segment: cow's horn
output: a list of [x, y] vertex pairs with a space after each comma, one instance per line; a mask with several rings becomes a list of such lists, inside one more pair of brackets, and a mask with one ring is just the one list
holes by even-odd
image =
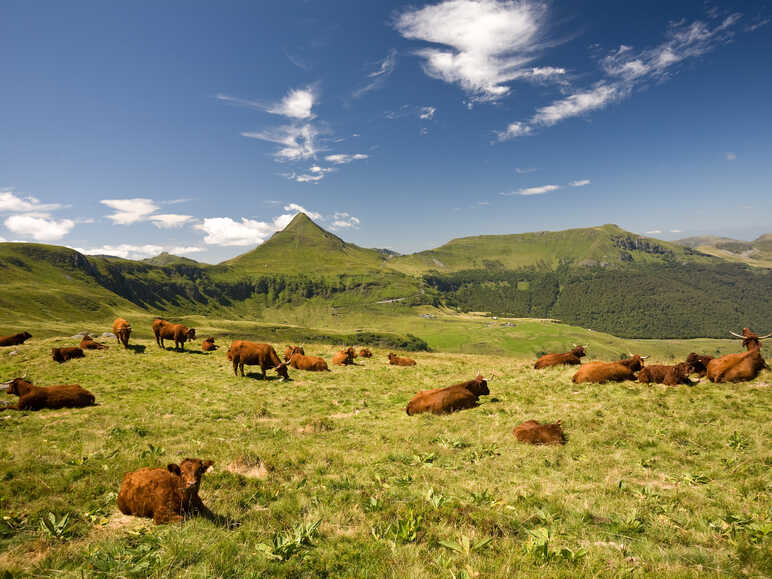
[[496, 374], [495, 375], [495, 370], [491, 369], [490, 374], [490, 378], [489, 376], [488, 381], [492, 381], [495, 378]]
[[738, 334], [732, 331], [729, 332], [729, 333], [734, 336], [741, 339], [745, 339], [745, 336]]
[[772, 333], [762, 336], [759, 336], [758, 338], [759, 340], [764, 339], [771, 337], [772, 337]]
[[647, 355], [645, 356], [640, 356], [642, 360], [643, 359], [647, 359], [651, 356]]

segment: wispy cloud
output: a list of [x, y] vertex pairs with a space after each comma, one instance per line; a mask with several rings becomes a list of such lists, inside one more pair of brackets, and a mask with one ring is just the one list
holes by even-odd
[[10, 190], [0, 191], [0, 213], [21, 212], [45, 212], [57, 210], [63, 207], [61, 204], [51, 204], [41, 203], [39, 199], [30, 195], [19, 196]]
[[752, 32], [767, 25], [770, 21], [769, 17], [768, 18], [760, 19], [755, 21], [748, 25], [745, 29], [746, 32]]
[[241, 132], [242, 136], [274, 143], [282, 146], [274, 152], [274, 158], [278, 161], [295, 161], [314, 158], [319, 150], [317, 141], [320, 131], [313, 125], [309, 123], [300, 125], [286, 125], [264, 131], [250, 132]]
[[550, 127], [566, 119], [585, 115], [627, 98], [638, 88], [645, 83], [654, 81], [661, 82], [668, 79], [682, 62], [699, 57], [732, 39], [735, 25], [740, 18], [741, 14], [732, 14], [713, 27], [701, 21], [695, 21], [691, 23], [680, 22], [672, 24], [666, 34], [666, 39], [655, 47], [636, 52], [631, 46], [623, 45], [603, 58], [600, 63], [604, 78], [588, 89], [581, 89], [548, 105], [538, 108], [529, 120], [510, 123], [504, 130], [497, 132], [498, 139], [502, 141], [534, 134], [539, 128]]
[[301, 183], [315, 183], [321, 181], [326, 175], [335, 171], [335, 168], [327, 168], [316, 165], [309, 168], [307, 173], [296, 173], [294, 172], [282, 174], [282, 175], [291, 180]]
[[216, 99], [236, 105], [265, 111], [272, 114], [284, 116], [292, 119], [303, 120], [310, 120], [316, 117], [312, 110], [316, 100], [316, 92], [314, 88], [309, 86], [301, 89], [291, 89], [284, 98], [275, 103], [266, 103], [259, 101], [230, 96], [222, 93], [216, 95]]
[[437, 109], [431, 106], [420, 107], [422, 108], [419, 111], [419, 118], [423, 120], [429, 120], [433, 119], [436, 113]]
[[549, 185], [539, 186], [526, 188], [522, 188], [516, 191], [500, 193], [502, 195], [506, 196], [521, 195], [526, 196], [535, 195], [539, 195], [551, 192], [562, 188], [558, 185], [551, 184]]
[[590, 184], [592, 182], [588, 179], [584, 179], [582, 180], [577, 180], [569, 182], [568, 185], [572, 187], [582, 187]]
[[356, 160], [363, 160], [369, 158], [367, 154], [358, 153], [356, 154], [337, 154], [327, 155], [324, 159], [337, 165], [347, 164], [352, 162]]
[[358, 229], [360, 224], [360, 220], [346, 212], [336, 212], [333, 216], [332, 221], [329, 226], [331, 230], [350, 229]]
[[159, 228], [166, 229], [175, 228], [179, 228], [194, 219], [191, 215], [175, 214], [159, 214], [155, 215], [152, 215], [148, 218]]
[[153, 200], [145, 198], [132, 198], [130, 199], [112, 199], [102, 200], [99, 202], [115, 210], [115, 213], [106, 216], [111, 220], [116, 224], [128, 225], [145, 220], [153, 213], [160, 208]]
[[75, 221], [68, 219], [56, 220], [45, 214], [20, 214], [12, 215], [5, 219], [4, 224], [7, 229], [24, 238], [31, 238], [37, 241], [55, 241], [60, 239], [67, 235], [75, 225]]
[[735, 153], [731, 152], [727, 152], [726, 154], [725, 152], [725, 159], [728, 161], [732, 161], [736, 160], [737, 157]]
[[359, 98], [370, 92], [377, 90], [383, 85], [388, 77], [393, 73], [396, 68], [397, 60], [397, 51], [393, 48], [386, 57], [377, 63], [377, 69], [367, 75], [368, 81], [362, 86], [353, 92], [353, 98]]
[[511, 90], [507, 83], [516, 80], [543, 80], [564, 75], [565, 69], [554, 67], [533, 67], [528, 64], [537, 57], [544, 46], [547, 10], [547, 4], [542, 2], [516, 2], [509, 0], [447, 0], [438, 4], [408, 9], [397, 16], [394, 27], [405, 38], [445, 46], [441, 48], [429, 47], [417, 50], [416, 54], [422, 58], [424, 71], [429, 76], [460, 86], [469, 96], [470, 102], [486, 102], [495, 101], [507, 95]]
[[653, 230], [647, 231], [645, 233], [648, 235], [653, 235], [662, 234], [662, 230], [658, 229]]

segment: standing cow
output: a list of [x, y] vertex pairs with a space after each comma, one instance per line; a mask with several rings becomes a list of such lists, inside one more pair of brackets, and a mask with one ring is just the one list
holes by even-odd
[[240, 340], [236, 340], [231, 345], [227, 352], [227, 358], [232, 361], [233, 367], [234, 375], [238, 376], [238, 371], [240, 371], [242, 377], [245, 376], [244, 369], [244, 365], [259, 365], [262, 372], [262, 379], [266, 381], [266, 369], [275, 368], [277, 373], [285, 380], [289, 380], [289, 376], [287, 370], [287, 364], [282, 362], [271, 345], [263, 343], [257, 343]]
[[173, 324], [157, 317], [153, 322], [152, 327], [158, 346], [164, 349], [164, 339], [174, 340], [175, 344], [175, 350], [180, 350], [184, 351], [184, 346], [185, 342], [194, 340], [196, 336], [194, 328], [188, 328], [182, 324]]
[[113, 333], [116, 337], [116, 341], [120, 344], [122, 344], [125, 349], [128, 348], [128, 344], [132, 329], [128, 321], [119, 317], [114, 320], [113, 327]]

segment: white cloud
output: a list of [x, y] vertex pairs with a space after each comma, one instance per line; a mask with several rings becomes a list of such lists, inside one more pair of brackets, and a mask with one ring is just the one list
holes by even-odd
[[568, 185], [574, 187], [582, 187], [590, 184], [592, 182], [588, 179], [583, 179], [585, 180], [577, 180], [569, 182]]
[[101, 203], [115, 210], [115, 213], [106, 216], [116, 224], [127, 225], [140, 221], [145, 220], [153, 213], [159, 209], [159, 206], [154, 203], [151, 199], [140, 198], [127, 199], [101, 200]]
[[448, 0], [441, 3], [404, 11], [395, 21], [395, 28], [404, 38], [442, 45], [446, 48], [423, 48], [416, 52], [424, 61], [424, 71], [429, 76], [460, 85], [473, 102], [496, 101], [511, 91], [507, 83], [516, 79], [531, 80], [562, 74], [565, 70], [556, 68], [530, 68], [526, 66], [543, 46], [543, 38], [548, 4], [540, 2], [517, 2], [510, 0]]
[[316, 99], [315, 91], [311, 86], [304, 89], [291, 89], [284, 98], [277, 103], [269, 104], [254, 100], [238, 98], [223, 94], [217, 94], [216, 97], [219, 100], [241, 106], [262, 110], [274, 114], [288, 117], [293, 119], [306, 120], [314, 119], [315, 115], [311, 112]]
[[522, 122], [514, 122], [509, 124], [505, 130], [501, 132], [497, 132], [498, 138], [501, 141], [512, 139], [517, 137], [529, 135], [533, 132], [533, 128], [527, 124]]
[[656, 229], [654, 230], [646, 231], [645, 233], [648, 235], [652, 235], [661, 234], [662, 232], [662, 230]]
[[353, 228], [358, 228], [360, 224], [360, 220], [346, 212], [336, 212], [333, 216], [333, 220], [330, 225], [330, 230], [335, 230]]
[[82, 248], [72, 247], [77, 251], [86, 255], [106, 255], [118, 257], [126, 259], [141, 259], [155, 256], [165, 251], [175, 255], [181, 255], [202, 252], [204, 248], [193, 246], [176, 246], [170, 247], [151, 244], [140, 245], [124, 244], [117, 245], [106, 245], [96, 248]]
[[22, 197], [18, 196], [12, 192], [7, 191], [0, 191], [0, 212], [43, 212], [57, 210], [63, 206], [59, 204], [43, 204], [36, 198], [32, 196], [26, 196]]
[[306, 182], [315, 183], [320, 181], [328, 174], [335, 171], [335, 169], [322, 167], [316, 165], [309, 168], [309, 173], [301, 174], [294, 172], [282, 174], [282, 176], [294, 181], [302, 183]]
[[75, 225], [75, 222], [69, 219], [57, 220], [51, 218], [45, 214], [22, 214], [9, 216], [4, 222], [6, 228], [23, 237], [31, 238], [37, 241], [55, 241], [60, 239], [69, 233]]
[[682, 230], [678, 229], [672, 229], [671, 228], [670, 233], [682, 233]]
[[626, 91], [623, 87], [605, 84], [600, 84], [588, 91], [578, 92], [544, 107], [539, 108], [530, 121], [531, 125], [551, 126], [567, 118], [579, 116], [591, 111], [604, 108], [609, 104], [623, 97]]
[[354, 91], [352, 97], [358, 98], [381, 87], [387, 78], [392, 74], [396, 67], [397, 59], [397, 51], [392, 49], [384, 59], [378, 62], [378, 69], [368, 74], [366, 78], [370, 79], [366, 84]]
[[[305, 214], [310, 218], [315, 220], [322, 219], [322, 214], [318, 213], [308, 210], [302, 206], [295, 203], [290, 203], [284, 206], [284, 211], [297, 212], [301, 212]], [[291, 216], [294, 217], [294, 214]]]
[[175, 214], [158, 214], [156, 215], [152, 215], [148, 218], [159, 228], [165, 229], [174, 228], [179, 228], [193, 219], [193, 217], [189, 215]]
[[315, 157], [318, 151], [316, 140], [320, 133], [318, 129], [311, 124], [302, 125], [286, 125], [260, 132], [242, 132], [241, 135], [245, 137], [272, 142], [283, 146], [274, 153], [274, 158], [279, 161], [296, 161]]
[[765, 19], [757, 21], [747, 26], [745, 29], [748, 32], [752, 32], [766, 25], [770, 22], [770, 18], [765, 18]]
[[419, 114], [419, 118], [423, 120], [429, 120], [433, 119], [437, 109], [431, 106], [420, 107]]
[[277, 216], [271, 222], [260, 221], [243, 218], [239, 221], [226, 217], [206, 218], [194, 227], [205, 232], [204, 242], [208, 245], [237, 246], [259, 245], [274, 233], [283, 229], [288, 225], [298, 212], [306, 213], [311, 219], [321, 219], [323, 215], [308, 210], [295, 203], [289, 203], [283, 207], [288, 213]]
[[337, 154], [327, 155], [324, 159], [328, 161], [338, 165], [351, 163], [355, 160], [363, 160], [368, 158], [369, 156], [366, 154], [357, 153], [359, 154]]
[[733, 161], [737, 159], [736, 154], [731, 152], [727, 152], [725, 155], [726, 160], [729, 161]]
[[519, 195], [527, 196], [534, 195], [538, 195], [548, 193], [562, 188], [558, 185], [554, 185], [550, 184], [552, 185], [548, 185], [526, 188], [522, 188], [517, 191], [504, 193], [500, 194], [506, 196]]

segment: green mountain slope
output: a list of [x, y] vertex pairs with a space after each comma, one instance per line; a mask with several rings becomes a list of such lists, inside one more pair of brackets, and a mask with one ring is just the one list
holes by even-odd
[[410, 255], [394, 257], [388, 262], [390, 267], [405, 273], [416, 274], [432, 271], [444, 273], [478, 269], [495, 270], [516, 270], [526, 268], [536, 268], [540, 270], [554, 270], [564, 264], [572, 267], [621, 266], [636, 263], [661, 263], [673, 261], [698, 263], [710, 262], [712, 258], [698, 254], [690, 248], [632, 234], [613, 224], [595, 227], [552, 232], [542, 232], [508, 235], [487, 235], [455, 239], [438, 248]]
[[715, 236], [700, 236], [681, 239], [673, 243], [691, 248], [704, 253], [730, 261], [745, 263], [752, 266], [770, 268], [772, 267], [772, 234], [765, 234], [750, 242]]
[[151, 265], [164, 266], [178, 265], [201, 266], [206, 266], [192, 259], [171, 254], [167, 252], [161, 252], [159, 255], [141, 260], [142, 263], [146, 263]]

